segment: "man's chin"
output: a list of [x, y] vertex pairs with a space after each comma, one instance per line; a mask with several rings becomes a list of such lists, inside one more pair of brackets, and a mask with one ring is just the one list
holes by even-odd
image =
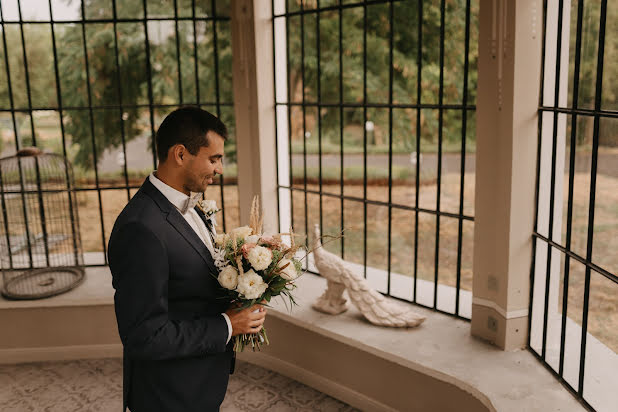
[[209, 186], [205, 184], [199, 185], [196, 184], [195, 186], [188, 187], [189, 191], [193, 193], [201, 193], [206, 191], [206, 187]]
[[208, 186], [210, 185], [214, 182], [214, 178], [207, 178], [202, 181], [201, 184], [196, 184], [195, 187], [190, 190], [193, 192], [205, 192]]

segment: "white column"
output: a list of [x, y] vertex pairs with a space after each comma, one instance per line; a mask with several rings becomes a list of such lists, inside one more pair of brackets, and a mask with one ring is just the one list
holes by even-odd
[[542, 35], [542, 0], [481, 0], [479, 20], [479, 75], [477, 109], [477, 131], [473, 297], [472, 312], [472, 334], [489, 341], [504, 349], [514, 349], [526, 346], [527, 336], [531, 251], [531, 237], [534, 221], [535, 179], [538, 130], [538, 112]]
[[[275, 21], [275, 62], [276, 74], [275, 81], [277, 102], [287, 102], [288, 98], [287, 81], [287, 43], [286, 22], [285, 18], [277, 18]], [[276, 108], [277, 124], [277, 131], [278, 167], [279, 181], [282, 186], [291, 186], [290, 175], [289, 148], [289, 134], [288, 125], [289, 107], [282, 105]], [[291, 191], [286, 189], [279, 190], [279, 221], [281, 232], [287, 232], [291, 225]], [[285, 13], [285, 0], [275, 0], [274, 5], [274, 15]]]
[[264, 231], [277, 231], [277, 178], [276, 169], [274, 87], [272, 17], [271, 2], [260, 0], [233, 0], [231, 17], [233, 61], [234, 101], [236, 123], [240, 224], [248, 224], [252, 198], [256, 195], [260, 195], [264, 219]]

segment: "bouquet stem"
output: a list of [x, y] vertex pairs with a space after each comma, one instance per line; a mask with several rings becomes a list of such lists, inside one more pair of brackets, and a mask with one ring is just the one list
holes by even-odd
[[244, 334], [238, 335], [234, 337], [234, 352], [243, 352], [246, 347], [252, 349], [252, 351], [260, 351], [262, 345], [269, 345], [269, 341], [264, 326], [258, 333], [252, 334]]

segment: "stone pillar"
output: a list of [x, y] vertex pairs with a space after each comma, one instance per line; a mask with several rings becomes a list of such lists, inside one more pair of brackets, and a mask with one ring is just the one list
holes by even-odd
[[233, 63], [234, 96], [237, 148], [239, 204], [241, 225], [248, 224], [252, 198], [256, 195], [260, 195], [264, 217], [264, 231], [277, 231], [277, 181], [276, 168], [273, 57], [272, 13], [270, 1], [252, 0], [233, 0], [231, 16]]
[[540, 85], [543, 0], [481, 0], [479, 20], [479, 74], [477, 108], [477, 132], [473, 298], [471, 327], [473, 335], [489, 341], [507, 351], [524, 347], [527, 341], [532, 236], [535, 206], [535, 178], [537, 154], [539, 86]]

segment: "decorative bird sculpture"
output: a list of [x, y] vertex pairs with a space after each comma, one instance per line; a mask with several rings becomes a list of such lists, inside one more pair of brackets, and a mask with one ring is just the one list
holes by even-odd
[[343, 292], [347, 289], [348, 295], [353, 303], [367, 320], [376, 325], [395, 327], [415, 327], [421, 324], [426, 318], [413, 312], [404, 306], [388, 300], [381, 294], [370, 287], [366, 279], [361, 275], [355, 272], [349, 264], [339, 257], [329, 252], [322, 247], [319, 226], [315, 225], [314, 233], [315, 237], [313, 252], [315, 264], [321, 276], [327, 279], [327, 288], [323, 294], [312, 306], [315, 310], [334, 315], [347, 311], [347, 301], [343, 296]]

